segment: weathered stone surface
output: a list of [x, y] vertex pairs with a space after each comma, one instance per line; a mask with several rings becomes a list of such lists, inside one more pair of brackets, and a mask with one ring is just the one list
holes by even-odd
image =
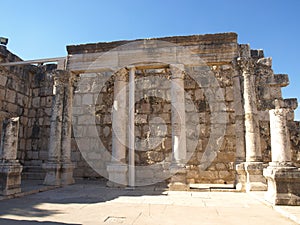
[[3, 123], [1, 139], [0, 148], [0, 195], [8, 195], [15, 194], [21, 192], [21, 173], [23, 168], [17, 159], [18, 140], [19, 122], [19, 117], [14, 118], [6, 119]]
[[[186, 158], [184, 170], [187, 175], [179, 174], [174, 176], [173, 182], [180, 189], [185, 189], [189, 182], [216, 183], [236, 183], [239, 190], [251, 189], [256, 190], [255, 185], [263, 183], [262, 170], [262, 162], [267, 163], [271, 161], [271, 147], [269, 110], [279, 106], [287, 110], [286, 134], [289, 133], [286, 142], [291, 151], [290, 161], [300, 166], [299, 148], [300, 150], [299, 123], [295, 122], [293, 110], [297, 108], [297, 99], [286, 100], [282, 98], [281, 88], [290, 83], [286, 74], [273, 74], [271, 58], [264, 58], [263, 50], [251, 50], [250, 45], [237, 43], [237, 35], [233, 33], [224, 34], [197, 35], [182, 37], [157, 38], [146, 40], [138, 40], [135, 45], [121, 49], [122, 44], [134, 43], [134, 41], [122, 41], [74, 46], [68, 46], [69, 58], [61, 89], [56, 85], [57, 81], [53, 73], [56, 69], [56, 65], [13, 67], [8, 68], [0, 66], [0, 123], [5, 116], [20, 116], [19, 143], [17, 154], [23, 165], [41, 168], [47, 153], [54, 159], [49, 162], [46, 180], [55, 184], [72, 183], [72, 159], [79, 166], [75, 170], [76, 177], [116, 177], [121, 176], [124, 182], [128, 179], [126, 169], [119, 175], [114, 170], [109, 174], [106, 167], [111, 161], [111, 154], [124, 164], [128, 163], [127, 148], [128, 125], [127, 80], [127, 63], [147, 58], [149, 63], [136, 64], [135, 119], [134, 145], [140, 149], [135, 152], [136, 166], [158, 166], [156, 171], [143, 170], [138, 177], [147, 176], [154, 181], [170, 172], [169, 164], [176, 159]], [[188, 57], [179, 51], [175, 54], [174, 47], [170, 47], [167, 42], [192, 51], [194, 55], [204, 60], [199, 65], [192, 60], [178, 69], [172, 65]], [[176, 135], [186, 139], [185, 148], [176, 148]], [[116, 46], [120, 49], [96, 63], [90, 64]], [[6, 51], [4, 61], [21, 61], [18, 57]], [[72, 75], [77, 77], [77, 81], [70, 86], [68, 78]], [[99, 166], [96, 173], [85, 160], [92, 159], [92, 166]], [[166, 63], [151, 63], [161, 57]], [[156, 41], [164, 41], [166, 45], [158, 47]], [[51, 111], [51, 104], [61, 107]], [[225, 125], [225, 132], [221, 131], [221, 125]], [[181, 88], [174, 88], [174, 83], [178, 84]], [[70, 124], [72, 119], [73, 125], [73, 135]], [[74, 87], [74, 101], [70, 101], [72, 97]], [[118, 67], [119, 72], [111, 70]], [[81, 142], [80, 151], [77, 142]], [[94, 140], [101, 140], [101, 145]], [[61, 96], [53, 94], [62, 92]], [[102, 154], [105, 150], [109, 154]], [[139, 179], [139, 184], [144, 183]], [[212, 159], [209, 163], [206, 159]], [[216, 79], [216, 83], [211, 82]]]

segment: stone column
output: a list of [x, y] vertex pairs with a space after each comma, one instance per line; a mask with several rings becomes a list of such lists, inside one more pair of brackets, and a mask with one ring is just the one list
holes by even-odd
[[246, 162], [243, 164], [239, 164], [240, 170], [245, 170], [246, 174], [246, 183], [242, 185], [239, 189], [249, 191], [259, 191], [266, 190], [267, 187], [265, 178], [263, 176], [263, 166], [261, 152], [260, 140], [259, 121], [256, 104], [257, 104], [255, 82], [254, 67], [254, 63], [251, 58], [244, 57], [238, 59], [238, 63], [241, 69], [244, 80], [244, 91], [243, 95], [244, 101], [245, 123], [245, 134], [246, 156]]
[[1, 136], [0, 153], [0, 195], [8, 195], [15, 194], [21, 192], [21, 173], [23, 168], [17, 159], [18, 136], [19, 126], [19, 117], [13, 117], [15, 118], [5, 119], [3, 122], [2, 132]]
[[269, 167], [264, 170], [264, 175], [268, 181], [268, 191], [265, 196], [266, 200], [276, 205], [300, 205], [300, 171], [298, 168], [294, 167], [291, 161], [291, 154], [289, 132], [287, 128], [287, 114], [289, 111], [289, 109], [283, 108], [269, 110], [270, 118], [271, 148], [272, 154], [272, 162], [269, 163]]
[[172, 141], [173, 161], [169, 171], [174, 174], [171, 179], [171, 183], [169, 186], [170, 190], [186, 190], [190, 188], [186, 181], [186, 170], [185, 166], [186, 160], [186, 134], [185, 105], [184, 82], [184, 65], [180, 64], [174, 64], [170, 66], [171, 74], [171, 94], [172, 116]]
[[135, 103], [135, 67], [130, 67], [129, 74], [129, 108], [128, 112], [129, 116], [128, 128], [129, 138], [128, 145], [129, 143], [129, 158], [128, 162], [129, 166], [128, 176], [129, 186], [134, 187], [135, 185], [135, 132]]
[[127, 95], [126, 91], [127, 83], [127, 71], [124, 67], [115, 74], [114, 89], [114, 99], [112, 115], [112, 126], [113, 130], [112, 141], [112, 156], [111, 163], [107, 166], [107, 170], [109, 177], [109, 182], [106, 184], [109, 186], [126, 186], [128, 182], [127, 179], [127, 170], [128, 170], [126, 162], [126, 135], [127, 131], [126, 127], [127, 117], [126, 109]]
[[236, 63], [237, 62], [233, 62], [235, 70], [233, 78], [234, 99], [235, 117], [235, 122], [236, 144], [236, 171], [235, 186], [237, 190], [240, 190], [245, 189], [246, 180], [246, 172], [244, 168], [244, 162], [246, 161], [245, 142], [245, 123], [243, 102], [242, 98], [241, 80], [241, 76], [239, 72], [239, 68]]
[[72, 75], [69, 71], [61, 70], [56, 70], [54, 73], [54, 81], [53, 94], [51, 115], [50, 124], [50, 136], [48, 154], [48, 161], [42, 166], [46, 171], [46, 176], [44, 182], [45, 185], [65, 185], [74, 183], [73, 174], [74, 165], [71, 161], [71, 138], [72, 110], [73, 88], [73, 80]]
[[60, 185], [60, 178], [61, 162], [60, 164], [61, 156], [61, 144], [62, 122], [63, 105], [64, 93], [64, 83], [65, 81], [64, 76], [65, 74], [60, 71], [54, 71], [54, 84], [53, 89], [52, 106], [51, 110], [50, 129], [50, 136], [48, 150], [48, 159], [47, 163], [43, 164], [43, 167], [46, 171], [46, 176], [44, 180], [44, 185]]
[[73, 175], [73, 171], [75, 167], [74, 163], [71, 162], [71, 135], [72, 129], [71, 131], [72, 123], [72, 113], [73, 91], [73, 86], [74, 80], [71, 73], [67, 71], [63, 71], [65, 72], [64, 76], [66, 77], [65, 81], [66, 81], [64, 88], [63, 109], [62, 114], [62, 118], [61, 149], [61, 165], [62, 163], [61, 172], [61, 183], [62, 185], [66, 185], [74, 183]]

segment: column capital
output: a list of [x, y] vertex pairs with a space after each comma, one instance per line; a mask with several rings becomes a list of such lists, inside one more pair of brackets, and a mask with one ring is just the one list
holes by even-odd
[[74, 80], [72, 75], [70, 71], [64, 70], [56, 70], [52, 72], [52, 73], [54, 80], [55, 85], [67, 85]]
[[127, 77], [128, 71], [126, 68], [122, 68], [116, 72], [115, 75], [115, 80], [122, 81], [127, 81]]
[[170, 64], [169, 67], [172, 74], [171, 77], [173, 79], [184, 79], [185, 74], [184, 65], [182, 64]]
[[274, 114], [274, 116], [286, 116], [286, 115], [290, 110], [286, 108], [277, 108], [273, 109], [270, 109], [269, 112], [270, 113]]
[[254, 63], [252, 59], [247, 57], [239, 57], [241, 58], [237, 58], [237, 64], [242, 71], [244, 76], [247, 75], [252, 75], [252, 74], [254, 67]]

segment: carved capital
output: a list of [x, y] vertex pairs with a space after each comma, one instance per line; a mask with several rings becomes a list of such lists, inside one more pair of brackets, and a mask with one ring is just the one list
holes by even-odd
[[243, 73], [243, 74], [247, 75], [246, 74], [250, 75], [253, 74], [254, 68], [254, 63], [252, 59], [250, 58], [242, 57], [244, 58], [238, 58], [237, 60], [237, 64]]
[[120, 81], [127, 81], [127, 77], [128, 71], [126, 68], [122, 68], [116, 72], [115, 75], [115, 80]]
[[182, 64], [170, 64], [170, 70], [172, 75], [171, 76], [172, 79], [184, 79], [185, 75], [184, 65]]
[[74, 79], [73, 78], [72, 74], [69, 71], [65, 70], [56, 70], [52, 73], [54, 80], [55, 87], [56, 86], [66, 86], [70, 84], [70, 81], [72, 85]]

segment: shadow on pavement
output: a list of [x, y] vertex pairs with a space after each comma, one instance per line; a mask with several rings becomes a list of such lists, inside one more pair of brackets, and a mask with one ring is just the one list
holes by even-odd
[[80, 225], [78, 224], [73, 224], [75, 223], [69, 224], [71, 223], [65, 223], [53, 222], [47, 221], [41, 222], [33, 220], [22, 220], [6, 219], [1, 219], [0, 217], [0, 224], [7, 225]]
[[[0, 216], [9, 215], [33, 218], [41, 218], [63, 213], [62, 211], [51, 208], [51, 204], [61, 204], [68, 207], [68, 204], [92, 204], [106, 202], [125, 196], [130, 197], [162, 195], [164, 190], [163, 184], [160, 185], [161, 189], [156, 186], [139, 187], [135, 189], [117, 188], [112, 188], [106, 187], [106, 182], [97, 180], [96, 181], [82, 180], [75, 184], [60, 188], [48, 191], [30, 195], [23, 197], [0, 201]], [[0, 218], [0, 224], [63, 224], [65, 223], [41, 222], [28, 220], [18, 220], [4, 219]], [[44, 204], [49, 204], [49, 206], [41, 206]]]

